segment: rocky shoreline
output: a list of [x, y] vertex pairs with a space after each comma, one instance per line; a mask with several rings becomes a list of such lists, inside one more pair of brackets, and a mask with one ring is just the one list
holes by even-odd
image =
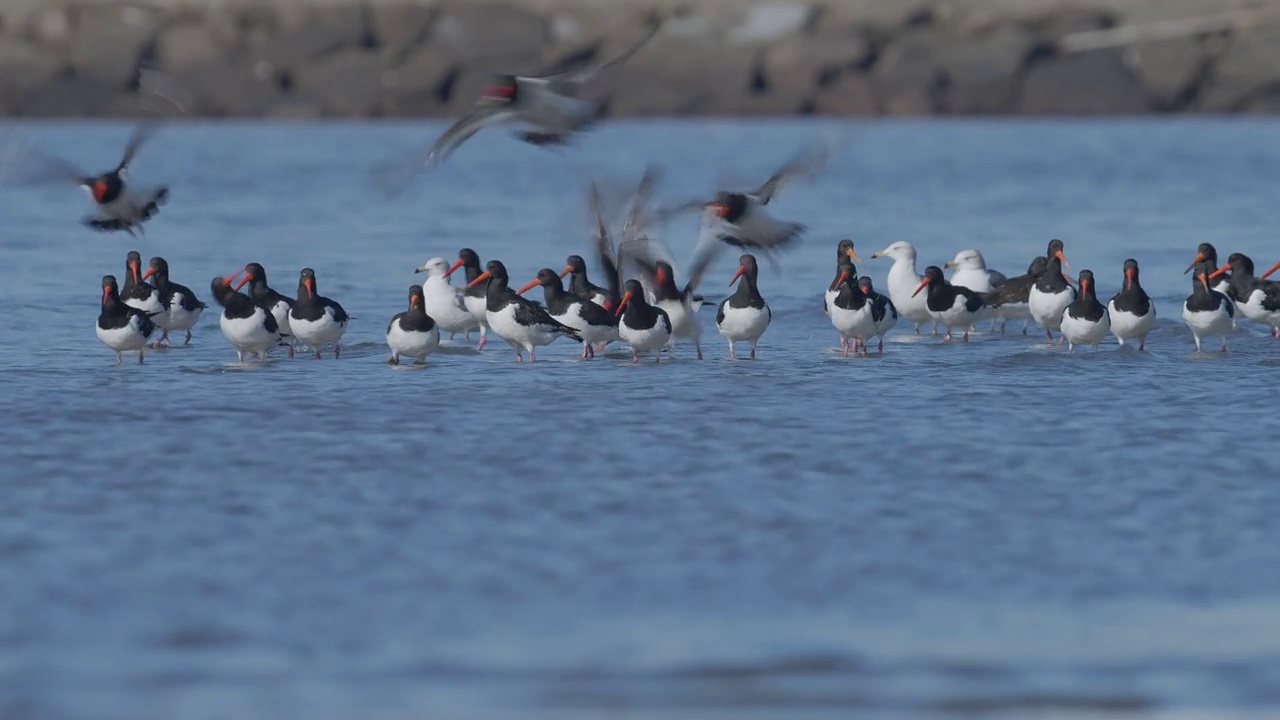
[[1280, 24], [1223, 29], [1079, 52], [1064, 51], [1062, 39], [1075, 33], [1185, 17], [1239, 4], [1203, 0], [1112, 0], [1069, 4], [1055, 0], [969, 0], [952, 2], [893, 0], [798, 0], [668, 2], [664, 0], [491, 0], [251, 2], [58, 3], [54, 0], [15, 0], [0, 10], [0, 114], [12, 117], [127, 117], [139, 114], [138, 69], [157, 68], [182, 92], [188, 114], [203, 117], [406, 117], [453, 115], [472, 101], [490, 71], [535, 72], [575, 58], [606, 57], [635, 38], [648, 18], [656, 14], [665, 20], [659, 35], [597, 90], [611, 116], [760, 116], [1065, 115], [1272, 112], [1280, 106]]

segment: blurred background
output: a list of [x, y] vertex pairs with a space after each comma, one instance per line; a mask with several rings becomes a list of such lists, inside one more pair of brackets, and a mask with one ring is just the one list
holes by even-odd
[[401, 117], [450, 115], [469, 103], [490, 71], [533, 73], [575, 59], [602, 57], [633, 39], [642, 22], [656, 12], [667, 21], [660, 36], [621, 71], [620, 81], [602, 89], [611, 115], [829, 115], [833, 116], [1142, 114], [1147, 113], [1268, 113], [1280, 105], [1280, 1], [1268, 0], [772, 0], [480, 0], [155, 0], [138, 4], [102, 0], [4, 0], [0, 5], [0, 115], [32, 117], [111, 117], [137, 114], [138, 68], [159, 68], [188, 94], [188, 112], [205, 117]]

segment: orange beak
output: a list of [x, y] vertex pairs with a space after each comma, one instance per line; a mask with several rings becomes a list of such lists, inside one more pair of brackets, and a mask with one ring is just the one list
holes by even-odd
[[1203, 273], [1198, 273], [1197, 276], [1206, 289], [1207, 290], [1211, 290], [1209, 285], [1207, 276]]
[[847, 280], [849, 276], [847, 272], [842, 271], [838, 279], [835, 284], [835, 287], [838, 288], [842, 286]]
[[103, 289], [102, 304], [106, 304], [110, 296], [110, 287], [104, 287]]
[[[472, 288], [490, 279], [492, 275], [487, 271], [485, 271], [474, 280], [467, 284], [466, 288]], [[450, 272], [452, 272], [451, 268]]]
[[1206, 258], [1202, 253], [1198, 253], [1190, 266], [1184, 271], [1184, 275], [1189, 272], [1197, 266], [1200, 263], [1204, 262]]
[[706, 207], [714, 210], [717, 217], [724, 218], [728, 213], [729, 209], [727, 205], [718, 202], [714, 202], [707, 205]]
[[133, 276], [135, 282], [140, 282], [139, 275], [139, 268], [138, 263], [132, 261], [129, 265], [130, 271]]
[[148, 279], [156, 274], [156, 269], [152, 266], [142, 277], [143, 281], [144, 280]]
[[1131, 286], [1134, 280], [1134, 272], [1131, 268], [1125, 271], [1126, 281], [1127, 286]]
[[410, 295], [410, 302], [412, 306], [416, 307], [422, 304], [422, 296], [416, 293]]
[[564, 270], [558, 275], [562, 279], [573, 272], [573, 268], [570, 266], [566, 266]]
[[913, 293], [911, 297], [914, 297], [927, 286], [930, 284], [930, 279], [926, 276], [922, 281], [918, 288]]
[[1080, 283], [1080, 290], [1082, 294], [1088, 292], [1088, 289], [1092, 281], [1086, 280], [1082, 280]]
[[1227, 272], [1230, 268], [1229, 264], [1222, 266], [1209, 275], [1209, 279], [1213, 280], [1221, 276]]
[[524, 286], [517, 291], [517, 294], [523, 295], [526, 292], [532, 289], [540, 284], [538, 280], [535, 279]]
[[313, 298], [315, 297], [314, 282], [311, 278], [304, 279], [304, 285], [307, 290], [310, 297]]
[[1279, 262], [1266, 272], [1259, 278], [1262, 280], [1264, 280], [1269, 276], [1276, 272], [1278, 270], [1280, 270], [1280, 262]]
[[744, 275], [746, 269], [745, 266], [741, 266], [738, 270], [733, 276], [728, 284], [731, 286], [741, 277]]
[[459, 259], [451, 266], [445, 274], [444, 277], [449, 277], [453, 272], [462, 267], [464, 263], [463, 260]]
[[242, 267], [231, 274], [225, 278], [225, 284], [230, 287], [236, 277], [245, 271], [245, 267]]
[[238, 291], [246, 284], [253, 280], [253, 275], [246, 273], [243, 279], [236, 285], [234, 289]]
[[1056, 251], [1055, 256], [1062, 264], [1069, 272], [1071, 268], [1069, 263], [1062, 252], [1063, 251]]
[[656, 272], [656, 282], [660, 285], [666, 283], [666, 276], [664, 271], [659, 267]]
[[631, 299], [633, 294], [630, 292], [626, 292], [622, 298], [620, 302], [617, 310], [615, 315], [620, 316]]
[[856, 253], [852, 247], [846, 253], [848, 257], [858, 262], [863, 262], [859, 256]]

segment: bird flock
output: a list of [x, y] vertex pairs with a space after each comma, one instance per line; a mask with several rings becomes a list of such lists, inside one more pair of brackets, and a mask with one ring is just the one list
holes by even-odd
[[[743, 252], [731, 281], [737, 288], [716, 307], [715, 326], [735, 359], [739, 342], [748, 345], [751, 360], [773, 317], [758, 285], [761, 258], [776, 268], [779, 256], [804, 238], [804, 224], [773, 218], [768, 205], [789, 182], [821, 173], [831, 148], [816, 143], [805, 148], [757, 188], [730, 190], [663, 208], [653, 199], [661, 173], [650, 165], [632, 193], [620, 233], [611, 229], [596, 182], [588, 187], [594, 273], [604, 284], [592, 283], [583, 255], [569, 255], [561, 271], [546, 266], [518, 289], [500, 259], [483, 264], [474, 249], [462, 248], [453, 264], [438, 256], [416, 269], [426, 278], [408, 289], [408, 307], [390, 319], [385, 334], [392, 366], [408, 358], [421, 363], [441, 344], [441, 335], [478, 334], [481, 351], [492, 333], [513, 348], [517, 361], [535, 361], [537, 349], [564, 337], [582, 344], [581, 358], [587, 361], [612, 342], [629, 346], [632, 358], [673, 356], [677, 340], [691, 342], [696, 358], [703, 358], [699, 286], [713, 259], [730, 247]], [[1156, 306], [1142, 288], [1137, 260], [1124, 261], [1122, 289], [1103, 305], [1092, 270], [1082, 270], [1072, 279], [1063, 241], [1054, 238], [1021, 276], [1010, 277], [986, 268], [981, 252], [965, 249], [943, 267], [931, 265], [918, 272], [916, 248], [899, 241], [869, 256], [891, 260], [884, 294], [854, 264], [862, 261], [848, 239], [837, 243], [835, 277], [824, 293], [823, 304], [845, 354], [883, 352], [884, 338], [902, 319], [918, 333], [930, 323], [947, 343], [989, 320], [1003, 335], [1010, 320], [1040, 327], [1051, 341], [1097, 348], [1108, 333], [1142, 351], [1156, 320]], [[372, 179], [383, 191], [400, 192], [417, 173], [435, 168], [486, 127], [518, 125], [517, 139], [538, 147], [563, 146], [598, 123], [603, 104], [583, 96], [590, 83], [642, 50], [663, 24], [656, 16], [623, 52], [601, 63], [591, 58], [540, 76], [498, 75], [472, 107], [422, 153], [393, 169], [376, 168]], [[252, 263], [210, 282], [211, 297], [221, 307], [220, 328], [242, 362], [248, 357], [265, 361], [275, 348], [285, 348], [291, 358], [303, 347], [318, 357], [329, 346], [337, 359], [351, 318], [341, 304], [320, 294], [316, 271], [303, 267], [293, 297], [274, 291], [262, 264]], [[97, 335], [122, 363], [122, 354], [167, 345], [173, 333], [185, 333], [186, 343], [206, 306], [191, 289], [172, 280], [166, 259], [154, 256], [144, 273], [139, 252], [127, 253], [123, 288], [111, 274], [104, 277]], [[1241, 319], [1263, 324], [1280, 339], [1280, 283], [1267, 280], [1280, 263], [1256, 278], [1252, 259], [1235, 252], [1220, 266], [1214, 246], [1202, 244], [1189, 268], [1193, 285], [1181, 311], [1200, 351], [1203, 339], [1217, 337], [1226, 351], [1228, 331]], [[136, 238], [170, 197], [169, 187], [138, 185], [129, 179], [131, 164], [156, 127], [153, 121], [139, 125], [115, 168], [92, 176], [60, 157], [27, 152], [23, 159], [39, 161], [41, 178], [77, 184], [88, 192], [96, 211], [81, 222], [98, 232], [122, 232]], [[656, 227], [688, 211], [702, 211], [699, 234], [680, 286], [672, 251], [656, 237]], [[540, 286], [544, 295], [541, 304], [525, 296]], [[458, 288], [450, 279], [460, 268], [466, 281]]]

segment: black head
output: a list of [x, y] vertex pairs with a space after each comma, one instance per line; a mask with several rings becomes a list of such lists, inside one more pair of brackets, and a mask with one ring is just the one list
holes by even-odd
[[1096, 287], [1094, 281], [1094, 275], [1091, 270], [1084, 269], [1079, 272], [1078, 277], [1078, 281], [1080, 285], [1080, 293], [1085, 296], [1095, 295], [1096, 291]]
[[741, 219], [748, 207], [748, 199], [743, 193], [719, 192], [710, 207], [714, 209], [718, 217], [727, 222], [734, 223]]
[[1217, 270], [1211, 262], [1201, 262], [1193, 265], [1191, 269], [1193, 276], [1192, 288], [1194, 292], [1198, 292], [1202, 289], [1206, 292], [1211, 291], [1210, 280], [1210, 276]]
[[116, 278], [111, 275], [105, 275], [102, 280], [102, 288], [103, 292], [102, 299], [102, 304], [106, 305], [118, 298], [119, 292]]
[[1070, 270], [1070, 264], [1068, 263], [1064, 253], [1064, 245], [1062, 240], [1054, 239], [1049, 242], [1047, 249], [1046, 258], [1051, 266], [1053, 260], [1057, 260], [1063, 266]]
[[258, 263], [254, 262], [246, 265], [244, 271], [246, 278], [256, 286], [260, 285], [264, 286], [267, 285], [267, 274], [264, 267]]
[[567, 257], [565, 271], [559, 276], [562, 277], [567, 274], [578, 274], [586, 272], [586, 264], [584, 259], [580, 256], [575, 254]]
[[1028, 268], [1027, 274], [1033, 277], [1037, 278], [1041, 276], [1047, 271], [1048, 265], [1048, 260], [1044, 257], [1036, 257], [1031, 263]]
[[1140, 272], [1138, 264], [1135, 259], [1126, 259], [1123, 266], [1123, 270], [1125, 277], [1125, 285], [1126, 289], [1130, 287], [1138, 285]]
[[674, 269], [668, 262], [660, 260], [655, 263], [656, 282], [659, 286], [671, 289], [675, 289], [674, 274]]
[[419, 309], [424, 309], [424, 299], [423, 290], [420, 285], [412, 285], [409, 289], [409, 309], [412, 310], [416, 308]]
[[863, 276], [858, 279], [858, 287], [863, 293], [869, 296], [874, 294], [873, 280], [868, 276]]
[[126, 269], [129, 277], [135, 283], [141, 282], [141, 256], [139, 252], [135, 251], [131, 251], [127, 253], [126, 264]]
[[730, 285], [738, 281], [739, 278], [744, 278], [750, 284], [754, 285], [758, 276], [758, 265], [755, 257], [750, 254], [743, 254], [740, 258], [740, 266], [738, 270], [730, 281]]
[[1184, 273], [1191, 272], [1199, 263], [1208, 262], [1216, 267], [1217, 263], [1217, 255], [1216, 250], [1212, 244], [1208, 243], [1200, 243], [1197, 248], [1197, 254], [1195, 258]]
[[838, 289], [845, 284], [849, 284], [855, 287], [858, 280], [858, 276], [855, 264], [848, 256], [841, 258], [838, 264], [838, 269], [840, 273], [832, 289]]
[[149, 271], [144, 275], [144, 279], [154, 276], [161, 281], [167, 281], [169, 274], [169, 267], [166, 260], [159, 256], [149, 259]]
[[491, 278], [507, 281], [510, 279], [504, 264], [500, 261], [492, 260], [486, 264], [486, 272]]
[[507, 104], [516, 102], [519, 89], [518, 79], [513, 75], [500, 74], [494, 76], [493, 81], [483, 89], [481, 97], [485, 102]]
[[844, 258], [851, 258], [854, 260], [861, 261], [854, 250], [854, 244], [852, 240], [848, 239], [844, 239], [839, 242], [837, 249], [837, 257], [838, 265]]
[[928, 266], [924, 271], [922, 281], [914, 293], [913, 297], [923, 291], [928, 287], [930, 289], [943, 286], [945, 282], [942, 270], [936, 266]]
[[300, 271], [299, 286], [299, 298], [303, 297], [304, 291], [307, 297], [314, 298], [318, 293], [316, 279], [314, 270], [310, 268], [305, 268]]
[[1228, 258], [1227, 263], [1231, 268], [1233, 275], [1238, 272], [1251, 277], [1255, 271], [1253, 261], [1248, 256], [1241, 253], [1232, 253]]
[[469, 248], [463, 248], [458, 253], [458, 259], [462, 262], [464, 267], [471, 267], [480, 268], [481, 264], [478, 254], [473, 250]]
[[219, 276], [213, 278], [211, 282], [211, 292], [216, 302], [220, 305], [225, 306], [227, 297], [235, 293], [231, 286], [234, 276], [226, 278]]
[[560, 285], [560, 275], [550, 268], [543, 268], [538, 272], [536, 277], [538, 284], [545, 287], [553, 285]]

